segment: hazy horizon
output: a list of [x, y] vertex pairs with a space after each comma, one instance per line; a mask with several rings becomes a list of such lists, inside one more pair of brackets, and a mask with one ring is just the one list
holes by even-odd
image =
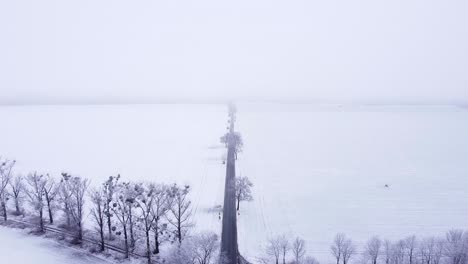
[[329, 1], [323, 2], [299, 0], [288, 1], [244, 0], [230, 3], [208, 0], [193, 2], [184, 0], [164, 2], [145, 1], [131, 2], [119, 0], [81, 1], [2, 1], [0, 8], [0, 104], [47, 103], [110, 102], [212, 101], [227, 100], [262, 100], [314, 102], [468, 102], [468, 26], [468, 2], [456, 0], [442, 1], [399, 0], [393, 1]]

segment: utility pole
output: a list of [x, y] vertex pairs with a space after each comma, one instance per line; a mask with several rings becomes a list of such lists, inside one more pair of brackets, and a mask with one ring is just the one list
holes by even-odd
[[237, 223], [236, 200], [236, 191], [235, 164], [237, 153], [242, 142], [239, 134], [235, 132], [236, 110], [234, 105], [230, 104], [229, 107], [229, 124], [228, 131], [221, 140], [226, 144], [227, 150], [226, 173], [225, 188], [223, 214], [221, 244], [222, 261], [224, 260], [226, 264], [239, 264], [240, 260], [238, 248], [237, 233]]

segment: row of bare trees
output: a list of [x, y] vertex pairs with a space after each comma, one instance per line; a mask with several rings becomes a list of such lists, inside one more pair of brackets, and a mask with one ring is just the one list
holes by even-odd
[[283, 264], [320, 264], [314, 257], [306, 255], [306, 243], [304, 239], [297, 237], [291, 241], [286, 235], [279, 235], [268, 240], [267, 245], [265, 249], [266, 256], [257, 259], [258, 262], [266, 264], [268, 263]]
[[142, 241], [146, 249], [146, 254], [149, 262], [151, 262], [152, 254], [156, 255], [160, 254], [160, 244], [166, 241], [182, 243], [185, 237], [192, 226], [191, 219], [192, 214], [191, 205], [188, 195], [191, 187], [185, 186], [159, 184], [150, 182], [144, 183], [122, 182], [120, 175], [110, 177], [98, 188], [94, 188], [89, 192], [92, 204], [91, 214], [97, 226], [101, 243], [101, 250], [105, 250], [105, 240], [114, 240], [116, 235], [123, 237], [125, 252], [125, 257], [129, 257], [129, 252], [137, 246], [137, 241]]
[[49, 224], [54, 224], [56, 216], [60, 216], [60, 226], [76, 233], [75, 242], [81, 242], [84, 234], [85, 203], [90, 202], [90, 213], [99, 235], [100, 245], [100, 250], [105, 250], [106, 244], [117, 239], [122, 242], [125, 250], [125, 258], [129, 257], [131, 251], [144, 246], [148, 261], [152, 261], [152, 255], [159, 255], [162, 242], [177, 242], [180, 246], [193, 225], [191, 219], [192, 215], [191, 204], [189, 197], [190, 187], [149, 182], [143, 183], [136, 183], [128, 181], [122, 181], [120, 175], [108, 177], [101, 186], [89, 188], [90, 183], [88, 179], [63, 172], [58, 180], [48, 174], [30, 173], [25, 177], [12, 173], [15, 162], [0, 158], [0, 199], [1, 211], [4, 221], [8, 220], [8, 202], [12, 197], [14, 208], [13, 215], [24, 215], [32, 213], [37, 222], [40, 232], [44, 232], [46, 218]]
[[449, 230], [444, 237], [440, 237], [432, 236], [419, 239], [414, 235], [396, 241], [382, 240], [376, 236], [370, 238], [360, 252], [354, 243], [342, 233], [336, 235], [331, 246], [331, 252], [337, 264], [341, 263], [346, 264], [352, 259], [356, 262], [374, 264], [464, 264], [468, 263], [468, 232], [461, 230]]
[[[362, 263], [369, 264], [468, 264], [468, 232], [461, 230], [450, 230], [442, 237], [432, 236], [419, 239], [414, 235], [395, 241], [391, 241], [387, 239], [383, 240], [376, 236], [372, 237], [359, 250], [355, 242], [342, 233], [337, 233], [330, 247], [331, 254], [336, 264]], [[304, 240], [298, 237], [291, 241], [286, 235], [281, 235], [269, 239], [266, 248], [266, 257], [259, 258], [258, 261], [262, 263], [289, 264], [318, 264], [319, 262], [314, 258], [306, 255], [306, 245]]]

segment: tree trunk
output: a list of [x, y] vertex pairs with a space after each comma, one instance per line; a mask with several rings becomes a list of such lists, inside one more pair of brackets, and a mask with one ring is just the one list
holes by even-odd
[[240, 200], [241, 199], [237, 198], [237, 211], [239, 211], [240, 207]]
[[124, 232], [124, 236], [125, 250], [125, 258], [129, 258], [129, 253], [128, 240], [127, 231], [126, 224], [123, 225]]
[[181, 228], [181, 224], [179, 220], [178, 222], [178, 228], [177, 226], [178, 238], [179, 244], [181, 244], [182, 239]]
[[21, 211], [20, 209], [18, 197], [15, 197], [15, 204], [16, 214], [19, 215]]
[[79, 223], [78, 221], [78, 240], [81, 241], [83, 237], [83, 233], [81, 220]]
[[43, 232], [44, 232], [44, 228], [43, 217], [43, 209], [41, 208], [39, 212], [39, 219], [40, 217], [39, 221], [40, 219], [39, 225], [40, 223], [40, 231]]
[[132, 210], [131, 206], [129, 204], [129, 215], [130, 231], [130, 247], [134, 249], [135, 243], [133, 228], [132, 211]]
[[110, 212], [107, 212], [107, 221], [109, 236], [109, 240], [112, 240], [112, 234], [111, 219]]
[[156, 254], [156, 255], [160, 253], [159, 246], [160, 245], [159, 240], [158, 227], [156, 222], [155, 224], [154, 235], [155, 247], [154, 254]]
[[147, 226], [146, 229], [146, 233], [145, 231], [146, 237], [147, 252], [148, 264], [151, 264], [151, 251], [150, 240], [150, 236], [149, 231]]
[[68, 204], [65, 204], [65, 209], [67, 220], [67, 226], [70, 227], [71, 225], [70, 213]]
[[103, 221], [104, 219], [102, 218], [100, 219], [101, 223], [99, 225], [100, 229], [100, 233], [101, 245], [101, 251], [104, 251], [105, 249], [104, 231], [104, 225]]
[[7, 214], [6, 206], [5, 202], [1, 201], [3, 202], [1, 203], [4, 219], [4, 221], [7, 221], [8, 220], [7, 217], [8, 219]]
[[283, 264], [286, 264], [285, 258], [285, 254], [283, 252]]
[[53, 222], [53, 216], [51, 207], [50, 202], [49, 198], [48, 200], [47, 198], [47, 205], [48, 209], [49, 219], [50, 224], [53, 224], [54, 220]]

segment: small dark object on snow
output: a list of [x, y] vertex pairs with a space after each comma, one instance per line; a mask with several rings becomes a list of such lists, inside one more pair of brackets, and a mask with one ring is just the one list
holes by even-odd
[[389, 188], [389, 185], [387, 184], [386, 183], [384, 187], [386, 188]]

